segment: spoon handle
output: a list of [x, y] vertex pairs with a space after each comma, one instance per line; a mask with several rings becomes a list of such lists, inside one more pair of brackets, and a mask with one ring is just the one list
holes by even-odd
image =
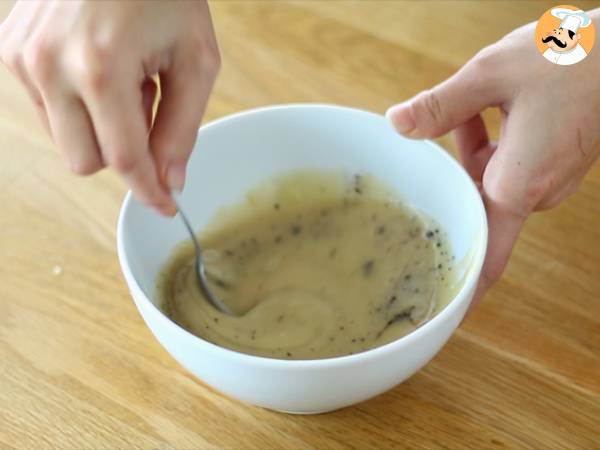
[[202, 257], [202, 250], [195, 233], [187, 216], [183, 211], [174, 194], [173, 199], [176, 205], [178, 212], [178, 214], [189, 234], [195, 250], [196, 260], [195, 259], [196, 276], [199, 287], [202, 293], [209, 302], [218, 310], [228, 315], [232, 315], [230, 310], [209, 288]]

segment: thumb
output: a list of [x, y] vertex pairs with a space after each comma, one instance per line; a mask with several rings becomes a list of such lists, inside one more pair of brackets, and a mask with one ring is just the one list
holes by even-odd
[[386, 113], [387, 117], [398, 132], [410, 138], [433, 138], [443, 135], [479, 113], [486, 108], [501, 103], [500, 90], [495, 81], [494, 71], [480, 60], [493, 58], [493, 55], [488, 57], [476, 57], [450, 78], [431, 89], [421, 92], [414, 97], [404, 102], [391, 107]]
[[507, 264], [513, 248], [517, 240], [524, 223], [526, 217], [516, 214], [497, 202], [493, 200], [483, 191], [482, 195], [486, 208], [488, 224], [488, 242], [485, 260], [482, 270], [474, 295], [473, 299], [461, 323], [467, 320], [475, 308], [482, 300], [486, 293], [491, 287], [501, 276]]
[[516, 213], [492, 198], [484, 190], [483, 197], [486, 208], [488, 224], [488, 245], [485, 260], [477, 288], [472, 302], [470, 306], [470, 310], [480, 302], [486, 292], [501, 276], [507, 264], [513, 248], [526, 218], [525, 216]]

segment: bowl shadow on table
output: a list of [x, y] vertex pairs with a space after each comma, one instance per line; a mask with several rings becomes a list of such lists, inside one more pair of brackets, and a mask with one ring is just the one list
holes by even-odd
[[[526, 369], [517, 370], [496, 355], [481, 351], [475, 335], [463, 328], [458, 330], [435, 358], [413, 376], [385, 393], [353, 406], [330, 412], [313, 415], [298, 415], [282, 413], [241, 402], [226, 395], [205, 384], [169, 358], [165, 360], [170, 370], [178, 373], [179, 382], [169, 384], [165, 403], [173, 408], [172, 401], [177, 398], [186, 400], [176, 403], [176, 409], [185, 411], [183, 421], [190, 432], [201, 434], [206, 420], [217, 420], [221, 431], [214, 437], [227, 446], [240, 444], [240, 436], [228, 434], [228, 429], [240, 427], [256, 436], [258, 440], [272, 448], [297, 448], [309, 446], [324, 448], [472, 448], [523, 447], [522, 435], [513, 435], [511, 421], [520, 419], [515, 409], [531, 412], [531, 404], [536, 403], [535, 398], [515, 392], [514, 398], [506, 395], [516, 385], [525, 385], [531, 376]], [[510, 380], [501, 381], [510, 373]]]
[[[494, 426], [494, 419], [486, 411], [491, 405], [477, 393], [477, 382], [485, 384], [501, 362], [491, 357], [477, 363], [476, 345], [460, 329], [439, 354], [421, 370], [407, 380], [388, 391], [362, 403], [331, 412], [314, 415], [290, 415], [253, 407], [257, 415], [267, 414], [273, 423], [292, 423], [301, 430], [306, 428], [319, 435], [319, 439], [340, 443], [352, 442], [356, 447], [378, 446], [440, 445], [445, 447], [453, 443], [459, 447], [468, 442], [489, 448], [501, 447], [515, 442]], [[499, 410], [505, 405], [497, 405]], [[452, 442], [447, 441], [452, 435]]]

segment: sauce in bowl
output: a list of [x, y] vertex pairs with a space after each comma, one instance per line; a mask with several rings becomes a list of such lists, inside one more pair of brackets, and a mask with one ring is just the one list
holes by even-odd
[[357, 353], [388, 343], [414, 330], [435, 315], [449, 300], [455, 284], [452, 268], [453, 258], [445, 232], [431, 219], [403, 203], [398, 196], [371, 176], [365, 175], [348, 176], [338, 172], [300, 171], [270, 179], [250, 192], [245, 201], [224, 211], [200, 237], [203, 246], [208, 277], [215, 292], [239, 316], [228, 316], [215, 310], [201, 295], [195, 280], [193, 246], [186, 241], [177, 249], [165, 266], [159, 285], [163, 309], [170, 318], [192, 333], [220, 346], [250, 354], [283, 359], [316, 359]]

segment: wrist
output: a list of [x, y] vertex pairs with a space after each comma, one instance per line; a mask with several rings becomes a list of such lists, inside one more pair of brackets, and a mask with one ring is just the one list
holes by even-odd
[[600, 8], [595, 8], [597, 9], [594, 9], [587, 11], [586, 12], [592, 20], [594, 22], [594, 26], [600, 26]]

